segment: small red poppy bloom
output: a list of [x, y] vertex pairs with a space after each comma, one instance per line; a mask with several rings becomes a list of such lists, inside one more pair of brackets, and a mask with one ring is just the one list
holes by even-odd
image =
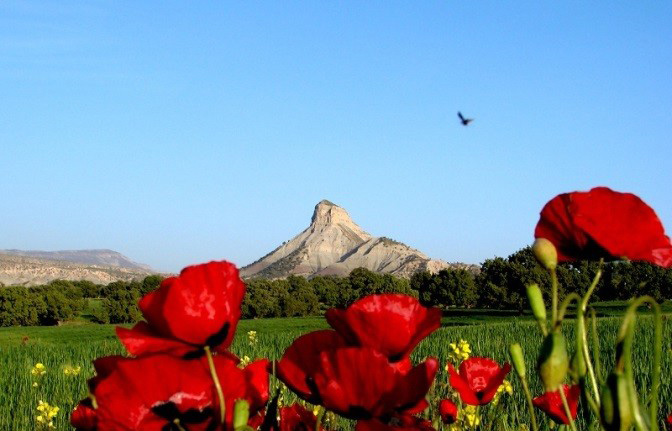
[[471, 357], [460, 364], [458, 373], [455, 369], [452, 364], [449, 364], [449, 381], [452, 387], [459, 393], [461, 398], [464, 403], [472, 405], [484, 405], [489, 403], [493, 398], [498, 388], [502, 383], [511, 368], [510, 364], [507, 363], [501, 368], [498, 363], [489, 358], [479, 357]]
[[669, 430], [672, 431], [672, 413], [670, 414], [669, 414], [666, 420], [666, 422], [668, 425]]
[[134, 358], [116, 360], [115, 368], [95, 386], [94, 394], [97, 404], [96, 412], [98, 429], [108, 431], [130, 431], [135, 430], [158, 431], [178, 429], [175, 423], [192, 431], [206, 431], [215, 422], [215, 390], [206, 362], [199, 360], [186, 361], [163, 354]]
[[97, 431], [97, 417], [96, 410], [92, 407], [92, 402], [90, 398], [86, 398], [81, 400], [71, 414], [70, 419], [70, 424], [78, 431]]
[[321, 366], [320, 354], [324, 351], [346, 346], [345, 341], [334, 330], [319, 330], [300, 336], [289, 346], [276, 366], [277, 377], [301, 398], [313, 404], [320, 404], [320, 399], [314, 384], [314, 376]]
[[439, 404], [439, 412], [442, 420], [444, 424], [450, 424], [454, 423], [457, 419], [458, 413], [458, 409], [455, 403], [447, 399], [442, 399]]
[[141, 322], [135, 325], [133, 329], [117, 328], [117, 334], [129, 353], [136, 355], [151, 353], [168, 353], [180, 356], [196, 357], [202, 354], [204, 346], [209, 346], [213, 351], [224, 352], [231, 344], [241, 312], [240, 308], [245, 292], [245, 286], [239, 276], [237, 268], [229, 262], [211, 262], [184, 268], [178, 277], [171, 277], [164, 280], [158, 289], [145, 295], [139, 302], [139, 307], [147, 322]]
[[417, 299], [403, 294], [379, 294], [367, 296], [355, 302], [346, 309], [331, 309], [327, 311], [326, 318], [329, 324], [351, 345], [370, 347], [384, 354], [393, 362], [397, 361], [409, 355], [418, 343], [428, 335], [440, 327], [441, 309], [424, 307]]
[[[545, 412], [551, 419], [560, 424], [569, 424], [570, 421], [565, 412], [560, 394], [559, 389], [551, 392], [545, 392], [544, 394], [533, 399], [533, 405]], [[580, 394], [580, 385], [575, 385], [571, 386], [564, 384], [563, 389], [568, 404], [572, 419], [576, 419]]]
[[[307, 410], [301, 405], [297, 403], [295, 403], [288, 407], [283, 407], [279, 409], [280, 418], [279, 431], [315, 431], [315, 428], [317, 420], [315, 416], [312, 412]], [[322, 425], [319, 430], [323, 430]]]
[[408, 410], [415, 411], [426, 406], [425, 396], [431, 385], [438, 368], [438, 361], [431, 357], [404, 374], [388, 361], [387, 357], [374, 349], [363, 347], [344, 347], [338, 349], [323, 351], [320, 355], [321, 365], [314, 375], [314, 384], [324, 407], [350, 419], [367, 419], [387, 417], [397, 414], [402, 414]]
[[592, 260], [601, 258], [612, 259], [626, 258], [635, 261], [645, 261], [664, 267], [672, 267], [672, 244], [665, 234], [664, 229], [654, 210], [634, 194], [616, 192], [606, 187], [598, 187], [586, 192], [576, 192], [560, 194], [547, 203], [541, 211], [540, 218], [535, 230], [535, 238], [545, 238], [553, 243], [557, 249], [559, 262], [586, 259]]

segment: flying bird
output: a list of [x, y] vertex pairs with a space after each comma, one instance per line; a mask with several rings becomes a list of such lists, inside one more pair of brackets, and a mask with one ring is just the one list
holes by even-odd
[[469, 123], [473, 121], [473, 119], [469, 118], [465, 118], [458, 110], [458, 116], [463, 126], [468, 126]]

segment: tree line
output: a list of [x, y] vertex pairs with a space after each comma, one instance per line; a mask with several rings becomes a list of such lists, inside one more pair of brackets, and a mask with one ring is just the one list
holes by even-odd
[[[437, 273], [419, 272], [413, 275], [410, 280], [387, 274], [378, 274], [364, 268], [357, 268], [346, 277], [316, 276], [309, 279], [298, 276], [290, 276], [284, 279], [270, 280], [261, 278], [246, 280], [247, 289], [242, 308], [242, 318], [289, 317], [319, 315], [329, 308], [346, 307], [359, 298], [374, 293], [403, 293], [419, 298], [423, 304], [445, 308], [475, 308], [517, 310], [527, 309], [526, 286], [532, 283], [538, 283], [546, 295], [550, 295], [551, 281], [547, 272], [538, 265], [529, 246], [505, 258], [498, 257], [486, 260], [478, 271], [459, 269], [444, 269]], [[0, 287], [0, 326], [31, 325], [52, 325], [71, 319], [85, 310], [87, 299], [97, 298], [96, 307], [89, 307], [89, 319], [98, 323], [130, 323], [143, 319], [136, 302], [144, 295], [158, 288], [163, 278], [153, 274], [140, 281], [125, 282], [120, 280], [103, 286], [86, 281], [71, 281], [57, 280], [42, 286], [27, 287], [21, 286]], [[635, 296], [650, 295], [659, 301], [672, 298], [672, 271], [646, 263], [618, 261], [603, 264], [601, 279], [594, 294], [595, 301], [626, 300]], [[599, 267], [598, 262], [581, 262], [559, 265], [557, 271], [560, 284], [560, 298], [570, 292], [584, 293], [592, 281]]]
[[122, 323], [138, 321], [142, 317], [137, 306], [138, 299], [158, 287], [163, 278], [157, 275], [151, 275], [140, 281], [125, 282], [121, 281], [113, 282], [106, 285], [98, 285], [86, 280], [77, 281], [55, 280], [45, 285], [27, 287], [23, 286], [0, 286], [0, 327], [9, 326], [43, 326], [54, 325], [72, 319], [87, 309], [87, 300], [92, 299], [100, 299], [98, 307], [91, 311], [91, 320], [98, 323]]
[[[420, 300], [426, 305], [447, 307], [523, 310], [528, 309], [526, 288], [529, 284], [538, 283], [547, 298], [551, 295], [551, 277], [536, 261], [530, 247], [526, 247], [505, 258], [498, 257], [486, 260], [477, 273], [461, 270], [443, 270], [435, 274], [424, 272], [417, 273], [411, 278], [410, 287], [418, 292]], [[615, 261], [601, 264], [602, 275], [593, 296], [593, 301], [627, 300], [635, 296], [650, 295], [660, 302], [672, 298], [672, 269], [666, 269], [644, 262]], [[561, 299], [567, 294], [573, 292], [584, 294], [591, 284], [600, 266], [599, 262], [579, 261], [581, 262], [559, 264], [556, 270], [559, 282], [559, 295]]]

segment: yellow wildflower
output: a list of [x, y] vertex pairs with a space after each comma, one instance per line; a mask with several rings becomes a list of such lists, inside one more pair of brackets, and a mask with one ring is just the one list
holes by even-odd
[[449, 352], [450, 359], [456, 363], [460, 363], [460, 362], [469, 358], [472, 351], [470, 346], [468, 342], [462, 339], [457, 343], [449, 343], [450, 353]]
[[499, 397], [504, 393], [506, 393], [512, 396], [513, 390], [511, 383], [507, 380], [504, 380], [502, 384], [498, 387], [497, 391], [492, 401], [493, 405], [497, 405], [499, 400]]
[[480, 424], [480, 417], [477, 413], [476, 406], [469, 405], [464, 408], [464, 417], [466, 425], [471, 428], [474, 428]]
[[256, 344], [257, 342], [257, 332], [253, 330], [247, 332], [247, 334], [249, 343], [251, 346]]
[[37, 409], [39, 413], [36, 418], [36, 420], [40, 427], [49, 429], [54, 428], [53, 420], [59, 412], [59, 407], [50, 405], [46, 402], [39, 399]]
[[79, 366], [74, 367], [69, 365], [66, 365], [63, 370], [65, 375], [68, 376], [78, 376], [81, 371], [81, 367]]
[[31, 373], [34, 376], [40, 377], [46, 374], [46, 367], [41, 363], [36, 363], [34, 367], [32, 368]]
[[238, 365], [240, 367], [238, 368], [243, 368], [250, 364], [251, 362], [251, 360], [249, 356], [245, 355], [240, 361]]

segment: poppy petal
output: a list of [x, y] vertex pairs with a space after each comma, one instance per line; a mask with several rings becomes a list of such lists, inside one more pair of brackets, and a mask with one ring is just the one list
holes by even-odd
[[587, 192], [575, 192], [558, 195], [545, 205], [540, 214], [540, 219], [535, 229], [535, 238], [546, 238], [554, 244], [557, 250], [559, 261], [571, 261], [583, 259], [620, 259], [625, 258], [637, 261], [644, 261], [664, 267], [672, 267], [672, 244], [654, 210], [634, 194], [617, 192], [605, 187], [597, 187]]
[[70, 419], [70, 424], [78, 431], [97, 431], [97, 419], [96, 410], [93, 408], [90, 397], [80, 401], [71, 414]]
[[319, 396], [315, 391], [313, 383], [313, 377], [320, 367], [320, 355], [323, 351], [345, 346], [345, 341], [333, 330], [321, 330], [306, 334], [296, 339], [284, 353], [282, 359], [277, 363], [276, 370], [278, 378], [300, 397], [305, 400], [312, 403], [319, 403]]
[[194, 346], [171, 338], [166, 338], [155, 332], [152, 326], [145, 322], [139, 322], [131, 329], [120, 327], [116, 327], [116, 333], [119, 339], [129, 353], [136, 356], [144, 354], [161, 353], [166, 353], [181, 357], [202, 349], [198, 346]]
[[[561, 424], [569, 424], [570, 422], [565, 411], [560, 394], [559, 389], [551, 392], [545, 392], [544, 394], [533, 399], [534, 406], [545, 412], [554, 422]], [[571, 386], [564, 384], [563, 388], [572, 418], [576, 420], [580, 393], [580, 385], [575, 385]]]
[[440, 327], [441, 311], [437, 308], [426, 308], [416, 299], [407, 295], [399, 294], [378, 294], [365, 297], [355, 302], [345, 310], [333, 309], [328, 310], [325, 316], [329, 324], [351, 344], [367, 347], [371, 347], [386, 355], [392, 362], [397, 361], [408, 355], [422, 339]]

